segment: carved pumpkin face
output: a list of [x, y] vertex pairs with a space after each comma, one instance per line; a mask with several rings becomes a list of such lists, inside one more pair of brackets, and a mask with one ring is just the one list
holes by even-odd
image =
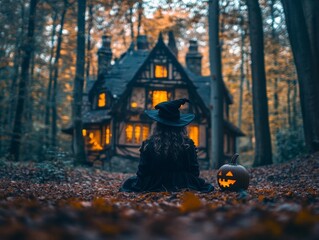
[[236, 161], [239, 155], [235, 154], [232, 159], [230, 164], [226, 164], [221, 167], [218, 171], [217, 176], [217, 180], [218, 184], [221, 189], [222, 190], [237, 191], [241, 190], [245, 190], [248, 188], [249, 182], [249, 174], [247, 170], [242, 166], [236, 163]]
[[236, 180], [235, 179], [231, 179], [232, 176], [233, 178], [233, 173], [230, 171], [229, 171], [224, 175], [226, 176], [224, 179], [222, 171], [220, 170], [218, 174], [219, 177], [218, 180], [219, 185], [226, 188], [231, 186], [232, 185], [236, 183]]

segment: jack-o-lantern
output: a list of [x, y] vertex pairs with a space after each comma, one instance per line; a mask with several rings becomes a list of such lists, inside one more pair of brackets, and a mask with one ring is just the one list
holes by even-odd
[[236, 163], [236, 161], [239, 156], [240, 155], [236, 153], [232, 158], [230, 163], [228, 164], [223, 165], [218, 171], [217, 176], [217, 180], [219, 187], [223, 190], [236, 191], [245, 190], [248, 188], [249, 182], [249, 174], [247, 170], [243, 166]]

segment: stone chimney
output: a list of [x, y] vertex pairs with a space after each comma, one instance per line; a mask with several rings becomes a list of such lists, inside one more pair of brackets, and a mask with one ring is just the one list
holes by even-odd
[[174, 35], [173, 31], [169, 31], [168, 34], [168, 38], [169, 38], [168, 42], [168, 46], [172, 52], [173, 52], [177, 59], [178, 57], [178, 50], [176, 44]]
[[103, 35], [102, 38], [102, 45], [100, 49], [98, 51], [98, 79], [100, 79], [110, 70], [112, 57], [111, 42], [111, 37], [109, 36]]
[[148, 43], [146, 35], [141, 35], [137, 36], [137, 50], [148, 50]]
[[189, 47], [188, 51], [186, 55], [186, 67], [192, 72], [197, 75], [201, 75], [201, 69], [202, 65], [201, 62], [202, 58], [202, 54], [198, 51], [198, 45], [197, 40], [190, 40], [189, 43]]

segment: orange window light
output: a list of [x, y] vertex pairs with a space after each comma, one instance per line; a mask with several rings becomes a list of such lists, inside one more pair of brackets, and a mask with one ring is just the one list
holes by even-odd
[[105, 144], [110, 144], [111, 138], [110, 126], [108, 126], [110, 125], [106, 126], [105, 133]]
[[192, 126], [189, 126], [189, 136], [194, 142], [195, 146], [199, 146], [199, 127], [194, 125], [190, 125]]
[[143, 141], [147, 139], [149, 134], [149, 127], [147, 126], [143, 126], [142, 135], [142, 139]]
[[130, 125], [127, 125], [125, 130], [126, 136], [126, 141], [127, 143], [131, 143], [133, 139], [133, 125], [129, 124]]
[[155, 78], [166, 78], [167, 76], [167, 67], [164, 65], [155, 65]]
[[86, 129], [82, 129], [82, 135], [85, 137], [87, 134], [87, 130]]
[[137, 108], [138, 104], [135, 102], [131, 102], [131, 107], [133, 108]]
[[152, 104], [153, 108], [158, 104], [165, 101], [168, 101], [168, 95], [167, 91], [161, 91], [155, 90], [157, 91], [153, 91]]
[[89, 144], [88, 148], [91, 150], [101, 150], [103, 149], [101, 145], [100, 146], [101, 138], [101, 132], [98, 130], [93, 130], [89, 132], [88, 137], [88, 146]]
[[106, 93], [101, 93], [99, 94], [98, 103], [98, 107], [105, 107], [106, 105]]
[[140, 143], [141, 131], [141, 126], [140, 125], [137, 125], [136, 124], [134, 133], [135, 143]]

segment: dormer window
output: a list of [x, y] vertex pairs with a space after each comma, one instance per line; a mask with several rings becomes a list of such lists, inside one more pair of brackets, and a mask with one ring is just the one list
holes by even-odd
[[155, 67], [155, 78], [167, 78], [168, 75], [167, 66], [162, 64], [156, 64]]
[[106, 93], [101, 93], [98, 95], [98, 99], [97, 104], [99, 108], [102, 108], [106, 106]]

